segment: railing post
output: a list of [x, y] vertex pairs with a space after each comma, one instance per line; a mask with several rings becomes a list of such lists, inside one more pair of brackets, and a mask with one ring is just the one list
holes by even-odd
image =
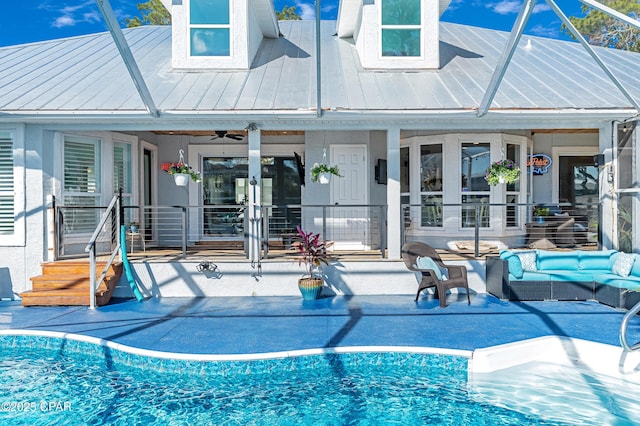
[[263, 222], [263, 227], [262, 231], [263, 235], [264, 258], [268, 258], [269, 246], [269, 209], [273, 209], [273, 207], [264, 207], [266, 211], [266, 215], [265, 213], [262, 218]]
[[479, 217], [480, 207], [477, 203], [474, 208], [475, 208], [475, 217], [474, 238], [474, 257], [479, 257], [479, 229], [480, 219]]
[[385, 258], [387, 235], [387, 227], [386, 206], [381, 204], [380, 209], [380, 240], [381, 258]]
[[187, 253], [187, 234], [188, 230], [187, 227], [187, 208], [184, 206], [181, 207], [182, 211], [182, 231], [183, 229], [182, 236], [182, 257], [186, 259]]
[[326, 229], [326, 210], [327, 206], [323, 205], [322, 208], [322, 234], [324, 239], [326, 240], [327, 236]]
[[89, 294], [90, 300], [89, 309], [96, 309], [96, 289], [97, 271], [96, 252], [96, 247], [95, 243], [92, 243], [90, 251], [90, 296]]

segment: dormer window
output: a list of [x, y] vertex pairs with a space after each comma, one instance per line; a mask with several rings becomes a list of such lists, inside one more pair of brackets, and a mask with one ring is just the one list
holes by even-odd
[[272, 0], [163, 0], [163, 2], [171, 2], [172, 28], [172, 66], [176, 69], [210, 70], [229, 69], [249, 69], [253, 60], [259, 49], [263, 38], [279, 38], [280, 32]]
[[190, 0], [189, 24], [190, 56], [231, 56], [231, 13], [229, 0]]
[[382, 0], [381, 21], [381, 52], [383, 57], [393, 56], [412, 57], [421, 57], [421, 33], [422, 29], [421, 14], [421, 0]]

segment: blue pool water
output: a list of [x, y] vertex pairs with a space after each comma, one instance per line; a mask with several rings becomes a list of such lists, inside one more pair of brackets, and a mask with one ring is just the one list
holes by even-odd
[[397, 353], [358, 353], [313, 355], [270, 360], [246, 361], [182, 361], [143, 357], [88, 343], [49, 337], [19, 336], [1, 336], [0, 341], [0, 424], [51, 424], [147, 424], [292, 425], [337, 425], [424, 424], [489, 425], [504, 424], [533, 425], [558, 424], [473, 400], [467, 386], [467, 358], [452, 355]]

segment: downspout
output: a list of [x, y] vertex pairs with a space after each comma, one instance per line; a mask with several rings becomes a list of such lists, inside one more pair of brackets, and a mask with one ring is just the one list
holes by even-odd
[[121, 29], [118, 24], [117, 20], [108, 0], [95, 0], [102, 14], [108, 29], [111, 34], [114, 41], [137, 90], [143, 102], [148, 113], [153, 117], [159, 117], [160, 114], [154, 102], [143, 77], [138, 67], [133, 55]]

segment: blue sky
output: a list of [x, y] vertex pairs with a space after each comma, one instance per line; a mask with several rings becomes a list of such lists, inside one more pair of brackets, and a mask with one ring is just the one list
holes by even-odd
[[[3, 0], [3, 12], [0, 16], [0, 46], [40, 41], [106, 31], [102, 18], [94, 0]], [[443, 21], [453, 22], [501, 30], [510, 31], [522, 4], [521, 0], [453, 0], [442, 18]], [[544, 0], [539, 0], [527, 27], [525, 33], [553, 38], [568, 39], [567, 35], [560, 32], [560, 20], [548, 6]], [[295, 5], [299, 14], [305, 19], [315, 19], [315, 4], [309, 0], [275, 0], [275, 8], [280, 11], [284, 5]], [[111, 5], [120, 21], [139, 14], [136, 5], [144, 0], [111, 0]], [[323, 19], [335, 19], [337, 15], [337, 0], [323, 0], [321, 4]], [[559, 5], [568, 16], [580, 15], [580, 2], [576, 0], [560, 0]]]

